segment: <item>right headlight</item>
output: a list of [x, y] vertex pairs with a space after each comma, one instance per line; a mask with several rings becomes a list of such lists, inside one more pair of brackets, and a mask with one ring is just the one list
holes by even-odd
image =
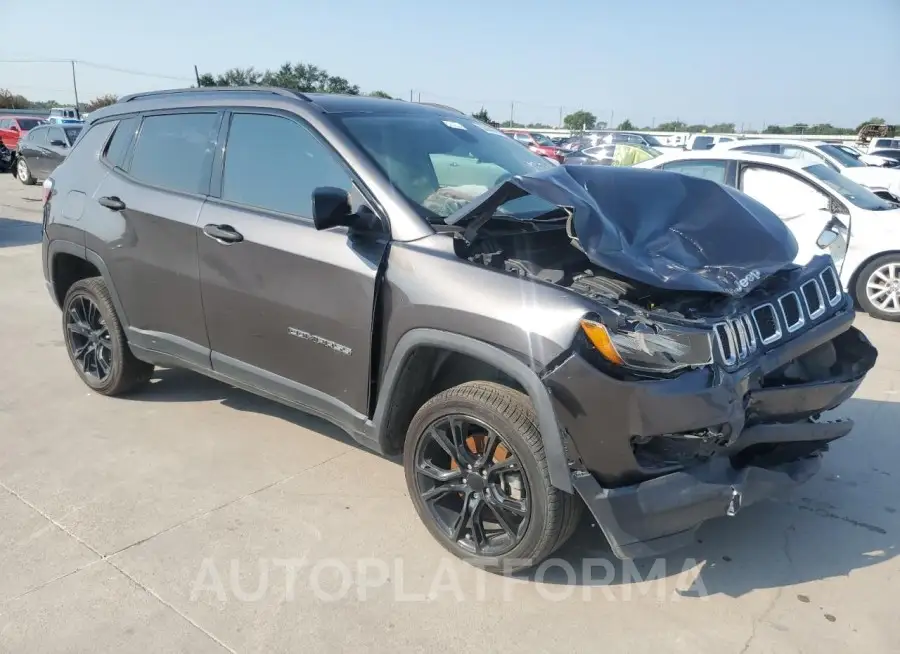
[[711, 332], [706, 330], [692, 329], [663, 323], [620, 320], [614, 329], [593, 319], [583, 318], [580, 325], [589, 342], [609, 363], [642, 372], [671, 373], [684, 369], [704, 366], [713, 363], [713, 354]]

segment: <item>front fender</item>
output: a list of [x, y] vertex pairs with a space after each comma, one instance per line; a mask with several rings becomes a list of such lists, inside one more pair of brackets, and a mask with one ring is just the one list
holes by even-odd
[[376, 440], [383, 441], [389, 408], [396, 399], [396, 394], [404, 391], [398, 388], [399, 376], [412, 353], [419, 347], [434, 347], [463, 354], [487, 363], [515, 379], [526, 391], [535, 409], [547, 459], [550, 482], [556, 487], [571, 494], [573, 490], [563, 439], [548, 391], [534, 370], [512, 355], [490, 344], [462, 335], [435, 329], [422, 328], [408, 331], [399, 340], [388, 363], [373, 417], [374, 436]]

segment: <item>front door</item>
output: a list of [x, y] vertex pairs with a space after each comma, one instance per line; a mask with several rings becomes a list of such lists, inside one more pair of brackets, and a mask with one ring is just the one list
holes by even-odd
[[202, 294], [214, 370], [248, 384], [299, 403], [324, 416], [340, 419], [348, 413], [365, 414], [370, 386], [373, 312], [378, 278], [387, 243], [386, 236], [354, 237], [344, 227], [318, 232], [312, 224], [312, 191], [323, 185], [351, 190], [351, 175], [323, 139], [296, 117], [271, 113], [236, 112], [230, 116], [225, 150], [210, 198], [201, 211], [199, 248]]
[[[759, 164], [747, 164], [742, 169], [739, 180], [740, 189], [766, 206], [782, 219], [793, 234], [798, 244], [798, 254], [794, 262], [804, 266], [812, 257], [825, 253], [831, 254], [839, 273], [845, 258], [849, 239], [849, 216], [837, 216], [839, 223], [833, 221], [832, 198], [805, 180], [784, 170]], [[838, 234], [838, 238], [824, 248], [819, 245], [819, 237], [829, 225]]]

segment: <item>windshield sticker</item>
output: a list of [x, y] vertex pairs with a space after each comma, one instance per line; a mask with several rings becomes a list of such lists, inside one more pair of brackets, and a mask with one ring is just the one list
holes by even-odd
[[467, 131], [466, 127], [458, 122], [445, 120], [444, 119], [443, 124], [450, 128], [460, 130]]

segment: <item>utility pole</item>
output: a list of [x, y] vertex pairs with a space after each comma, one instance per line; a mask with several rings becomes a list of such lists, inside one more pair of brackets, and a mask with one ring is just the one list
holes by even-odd
[[655, 129], [655, 115], [651, 120], [651, 129]]
[[614, 129], [614, 110], [611, 110], [610, 115], [610, 119], [608, 127], [610, 129]]
[[563, 125], [563, 111], [564, 107], [560, 106], [559, 111], [559, 120], [558, 125], [561, 129]]
[[417, 97], [417, 102], [420, 103], [421, 103], [421, 92], [418, 92]]
[[510, 111], [510, 127], [513, 127], [514, 123], [514, 101], [511, 102]]
[[75, 64], [76, 62], [72, 59], [71, 63], [73, 86], [74, 93], [75, 99], [75, 109], [76, 117], [80, 119], [80, 111], [78, 93], [77, 89], [76, 70]]
[[199, 88], [201, 87], [200, 78], [198, 68], [196, 64], [195, 63], [194, 68], [194, 69], [197, 86]]
[[410, 93], [409, 101], [412, 103], [413, 101], [414, 90], [412, 89], [411, 88]]

